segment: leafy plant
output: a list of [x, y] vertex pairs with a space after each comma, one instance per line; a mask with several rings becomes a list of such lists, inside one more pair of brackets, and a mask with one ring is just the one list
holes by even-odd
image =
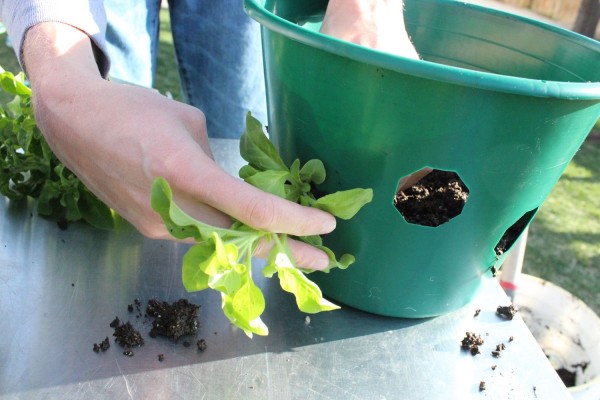
[[0, 87], [12, 100], [0, 103], [0, 193], [12, 200], [18, 200], [28, 197], [37, 198], [37, 212], [41, 215], [59, 219], [64, 218], [68, 221], [84, 220], [95, 227], [110, 228], [114, 224], [111, 210], [86, 188], [76, 176], [58, 160], [46, 142], [36, 124], [33, 113], [31, 90], [26, 84], [25, 75], [21, 72], [16, 76], [0, 67]]
[[110, 228], [113, 224], [112, 211], [90, 191], [84, 185], [72, 172], [61, 163], [51, 150], [37, 126], [33, 114], [31, 89], [26, 85], [24, 73], [20, 73], [16, 76], [0, 67], [0, 86], [7, 96], [2, 97], [13, 97], [8, 101], [0, 101], [0, 193], [12, 200], [18, 200], [29, 197], [37, 198], [37, 212], [43, 216], [70, 221], [84, 220], [95, 227]]
[[[319, 287], [306, 276], [305, 272], [297, 267], [288, 245], [288, 236], [255, 229], [237, 221], [228, 229], [214, 227], [196, 220], [185, 213], [173, 202], [171, 190], [167, 181], [159, 177], [153, 184], [151, 198], [153, 207], [161, 216], [172, 235], [178, 239], [193, 238], [196, 242], [183, 257], [182, 280], [187, 291], [197, 291], [210, 288], [221, 292], [223, 313], [232, 323], [242, 329], [251, 338], [252, 334], [267, 335], [269, 330], [260, 317], [265, 308], [265, 300], [261, 290], [252, 280], [252, 255], [259, 242], [263, 240], [273, 245], [262, 274], [269, 278], [277, 274], [282, 289], [295, 295], [298, 308], [305, 313], [314, 313], [340, 308], [324, 298]], [[260, 122], [248, 114], [246, 122], [246, 130], [240, 140], [240, 154], [249, 163], [240, 170], [240, 178], [268, 192], [301, 204], [322, 209], [342, 219], [352, 218], [363, 206], [372, 200], [372, 189], [355, 189], [337, 192], [316, 199], [312, 192], [312, 185], [322, 183], [326, 176], [322, 161], [312, 159], [302, 166], [298, 159], [288, 168], [264, 133]], [[330, 263], [325, 272], [335, 267], [344, 269], [354, 262], [354, 256], [345, 254], [338, 260], [330, 249], [324, 246], [320, 236], [296, 238], [322, 249], [329, 255]]]

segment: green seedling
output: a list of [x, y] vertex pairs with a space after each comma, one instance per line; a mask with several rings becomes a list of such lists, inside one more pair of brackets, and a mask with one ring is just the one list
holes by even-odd
[[[33, 112], [31, 89], [26, 85], [24, 73], [15, 75], [0, 67], [0, 85], [2, 92], [0, 98], [0, 193], [13, 201], [29, 197], [37, 199], [37, 212], [41, 215], [55, 219], [65, 219], [70, 222], [84, 220], [91, 225], [100, 228], [109, 228], [113, 226], [113, 216], [111, 210], [90, 191], [82, 183], [53, 153], [36, 125]], [[11, 99], [7, 101], [2, 101], [6, 97]]]
[[[282, 289], [293, 294], [300, 310], [309, 314], [332, 310], [340, 308], [324, 298], [319, 287], [305, 276], [309, 271], [302, 270], [296, 265], [288, 244], [288, 235], [257, 230], [236, 220], [229, 229], [219, 228], [205, 224], [189, 216], [173, 202], [171, 189], [165, 179], [159, 178], [153, 183], [151, 200], [152, 206], [161, 216], [167, 228], [176, 239], [194, 238], [195, 243], [183, 257], [182, 278], [184, 286], [190, 292], [211, 288], [221, 293], [223, 313], [232, 323], [242, 329], [251, 338], [253, 334], [268, 335], [268, 328], [260, 318], [265, 308], [265, 299], [262, 292], [252, 279], [252, 263], [254, 250], [261, 240], [273, 245], [261, 273], [267, 278], [277, 275]], [[371, 189], [355, 189], [337, 192], [316, 199], [312, 192], [313, 184], [320, 184], [326, 179], [324, 164], [318, 160], [310, 160], [303, 165], [297, 159], [288, 168], [264, 133], [260, 122], [248, 114], [246, 122], [246, 129], [240, 140], [240, 154], [249, 163], [240, 169], [240, 177], [249, 183], [263, 190], [303, 205], [322, 209], [341, 219], [350, 219], [366, 204], [370, 202], [373, 194]], [[331, 249], [324, 247], [320, 236], [294, 237], [319, 248], [327, 253], [331, 262], [325, 272], [335, 268], [345, 269], [355, 261], [351, 254], [343, 254], [338, 260]]]

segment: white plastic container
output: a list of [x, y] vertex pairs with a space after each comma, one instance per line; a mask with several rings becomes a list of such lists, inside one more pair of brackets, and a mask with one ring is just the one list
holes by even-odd
[[518, 286], [514, 294], [513, 302], [519, 313], [556, 370], [564, 368], [575, 373], [575, 385], [568, 389], [575, 400], [600, 400], [600, 318], [583, 302], [575, 296], [560, 287], [541, 279], [523, 273], [519, 278]]

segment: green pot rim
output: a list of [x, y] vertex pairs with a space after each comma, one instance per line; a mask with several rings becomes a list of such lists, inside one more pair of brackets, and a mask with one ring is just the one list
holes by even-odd
[[[360, 62], [423, 78], [480, 89], [536, 97], [576, 100], [600, 100], [600, 82], [571, 82], [538, 80], [478, 71], [421, 60], [415, 60], [377, 51], [369, 48], [337, 39], [327, 35], [305, 29], [268, 11], [260, 3], [265, 0], [244, 0], [244, 6], [249, 16], [261, 24], [265, 28], [312, 47]], [[472, 8], [479, 11], [511, 18], [523, 23], [534, 25], [559, 34], [571, 40], [578, 45], [600, 52], [600, 42], [562, 28], [539, 21], [497, 10], [489, 9], [481, 6], [449, 0], [439, 0], [439, 2], [452, 3], [456, 6]]]

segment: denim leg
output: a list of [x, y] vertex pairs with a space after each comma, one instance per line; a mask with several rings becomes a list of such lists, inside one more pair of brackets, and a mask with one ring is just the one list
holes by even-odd
[[104, 0], [108, 23], [106, 35], [108, 51], [111, 62], [110, 76], [117, 79], [143, 86], [152, 87], [156, 62], [159, 25], [160, 0]]
[[201, 109], [206, 114], [209, 136], [221, 138], [239, 138], [244, 129], [246, 113], [249, 111], [262, 122], [266, 123], [266, 102], [259, 25], [245, 14], [243, 7], [243, 0], [169, 0], [171, 25], [185, 100], [190, 104]]

